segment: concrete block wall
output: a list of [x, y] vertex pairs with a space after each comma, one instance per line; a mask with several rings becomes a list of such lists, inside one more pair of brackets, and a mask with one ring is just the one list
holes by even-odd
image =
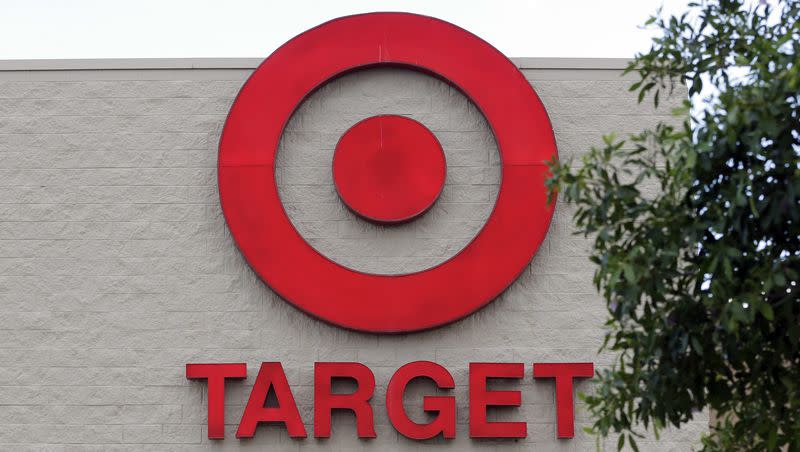
[[[215, 168], [219, 135], [232, 100], [256, 63], [249, 60], [140, 61], [0, 63], [0, 450], [420, 450], [594, 450], [595, 440], [580, 431], [588, 419], [578, 406], [577, 436], [571, 440], [556, 440], [553, 381], [532, 381], [531, 362], [592, 361], [602, 367], [612, 358], [595, 355], [603, 337], [604, 305], [592, 287], [587, 241], [572, 234], [569, 205], [559, 204], [549, 235], [533, 261], [511, 288], [488, 307], [454, 324], [424, 333], [387, 336], [364, 334], [333, 327], [301, 313], [273, 294], [250, 269], [233, 244], [219, 207]], [[279, 191], [294, 224], [317, 249], [338, 262], [368, 272], [401, 273], [430, 267], [456, 254], [477, 232], [493, 206], [499, 175], [496, 146], [483, 118], [463, 96], [440, 81], [405, 70], [371, 69], [340, 78], [316, 93], [296, 113], [285, 134], [279, 156]], [[407, 114], [431, 128], [442, 143], [448, 160], [447, 186], [435, 208], [418, 221], [396, 228], [378, 228], [352, 217], [333, 192], [329, 164], [338, 136], [358, 120], [376, 113]], [[624, 62], [613, 60], [552, 60], [516, 59], [549, 111], [562, 159], [580, 155], [609, 131], [634, 132], [668, 117], [669, 103], [657, 111], [636, 103], [620, 75]], [[334, 415], [332, 439], [291, 440], [281, 428], [261, 426], [253, 440], [239, 441], [233, 435], [261, 361], [282, 361], [309, 433], [313, 431], [313, 362], [318, 361], [360, 361], [374, 370], [377, 383], [373, 404], [378, 439], [357, 440], [353, 418], [345, 413]], [[458, 412], [457, 440], [415, 442], [398, 435], [390, 425], [383, 404], [388, 379], [399, 366], [415, 360], [433, 360], [447, 367], [455, 377]], [[523, 405], [517, 410], [500, 410], [492, 417], [528, 421], [528, 438], [518, 441], [473, 441], [468, 438], [467, 372], [468, 362], [526, 362], [526, 379], [495, 386], [522, 389]], [[249, 379], [227, 385], [227, 437], [223, 442], [207, 440], [205, 384], [185, 380], [184, 365], [191, 362], [247, 362]], [[643, 450], [688, 450], [708, 424], [701, 412], [693, 424], [642, 446]], [[407, 394], [410, 414], [422, 421], [421, 397], [433, 389], [419, 382]], [[578, 391], [591, 391], [590, 383], [580, 383]]]

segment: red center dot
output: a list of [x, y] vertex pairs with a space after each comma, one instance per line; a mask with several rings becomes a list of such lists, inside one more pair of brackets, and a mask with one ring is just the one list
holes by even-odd
[[333, 178], [339, 196], [352, 211], [368, 220], [381, 223], [397, 223], [412, 220], [427, 211], [437, 199], [444, 185], [446, 172], [445, 157], [440, 144], [432, 132], [417, 121], [397, 115], [383, 115], [368, 118], [352, 126], [341, 138], [336, 147], [333, 160]]

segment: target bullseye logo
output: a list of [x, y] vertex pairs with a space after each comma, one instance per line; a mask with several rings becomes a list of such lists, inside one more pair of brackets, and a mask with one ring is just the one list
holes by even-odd
[[441, 146], [433, 133], [420, 123], [406, 117], [391, 115], [382, 115], [368, 118], [351, 127], [341, 138], [336, 147], [333, 160], [334, 185], [342, 200], [353, 212], [366, 219], [380, 223], [398, 223], [412, 220], [427, 211], [434, 203], [444, 187], [446, 172], [445, 156]]
[[[548, 172], [546, 162], [558, 156], [552, 128], [545, 110], [529, 83], [513, 63], [485, 41], [454, 25], [434, 18], [404, 13], [373, 13], [341, 18], [322, 24], [288, 41], [263, 62], [245, 83], [231, 108], [221, 137], [218, 168], [220, 203], [234, 240], [251, 267], [275, 292], [301, 310], [338, 326], [364, 331], [384, 333], [416, 331], [447, 324], [473, 312], [495, 299], [525, 270], [545, 236], [553, 213], [554, 204], [548, 204], [544, 181]], [[351, 71], [382, 65], [396, 66], [431, 74], [449, 83], [470, 99], [485, 117], [495, 137], [501, 161], [502, 178], [494, 210], [477, 236], [456, 256], [432, 268], [411, 274], [387, 275], [358, 272], [331, 261], [308, 244], [293, 226], [279, 198], [275, 176], [275, 158], [286, 122], [307, 96], [330, 80]], [[402, 116], [387, 115], [368, 118], [352, 126], [337, 142], [332, 165], [335, 186], [342, 200], [352, 212], [374, 222], [387, 224], [412, 221], [431, 207], [443, 189], [447, 164], [437, 137], [421, 123]]]

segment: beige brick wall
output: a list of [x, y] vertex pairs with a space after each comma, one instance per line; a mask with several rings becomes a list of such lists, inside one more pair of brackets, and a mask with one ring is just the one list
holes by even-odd
[[[220, 212], [216, 183], [217, 142], [231, 101], [250, 72], [249, 63], [197, 69], [137, 69], [133, 61], [123, 71], [64, 64], [64, 70], [0, 69], [0, 450], [152, 450], [243, 449], [298, 450], [403, 449], [594, 450], [594, 440], [579, 431], [587, 417], [579, 412], [576, 439], [556, 441], [553, 381], [533, 381], [530, 366], [534, 361], [593, 361], [601, 367], [611, 358], [595, 354], [603, 336], [604, 306], [592, 288], [587, 242], [571, 233], [569, 205], [559, 204], [549, 235], [531, 265], [506, 293], [480, 312], [447, 327], [411, 335], [377, 336], [338, 329], [308, 317], [274, 295], [249, 268], [236, 249]], [[407, 70], [375, 69], [342, 77], [311, 97], [295, 116], [287, 130], [279, 156], [279, 187], [293, 223], [316, 248], [336, 261], [361, 270], [392, 273], [420, 270], [452, 256], [475, 235], [492, 208], [499, 175], [496, 146], [483, 118], [463, 96], [440, 81]], [[429, 126], [442, 142], [448, 161], [447, 187], [433, 210], [420, 220], [395, 228], [375, 227], [352, 217], [333, 192], [329, 163], [338, 136], [358, 119], [377, 113], [407, 114]], [[313, 361], [361, 361], [376, 373], [375, 416], [377, 440], [359, 441], [350, 415], [335, 415], [331, 440], [291, 440], [280, 428], [260, 427], [253, 441], [238, 441], [233, 435], [260, 361], [282, 361], [309, 432], [312, 424]], [[562, 158], [579, 155], [608, 131], [634, 132], [667, 116], [670, 104], [657, 111], [635, 102], [620, 74], [620, 62], [518, 60], [550, 113]], [[455, 441], [412, 442], [398, 435], [389, 424], [383, 405], [387, 380], [401, 364], [422, 359], [438, 361], [452, 372], [457, 385], [458, 437]], [[522, 389], [523, 407], [498, 412], [494, 418], [527, 420], [529, 437], [520, 441], [470, 441], [467, 428], [467, 366], [470, 361], [526, 362], [526, 379], [501, 386]], [[249, 380], [228, 385], [227, 439], [219, 443], [206, 440], [205, 384], [185, 380], [184, 365], [190, 362], [248, 362]], [[687, 450], [707, 424], [707, 416], [699, 415], [696, 423], [645, 446], [644, 450]], [[407, 395], [412, 412], [420, 408], [421, 397], [430, 387], [419, 383]], [[591, 390], [585, 382], [577, 390]]]

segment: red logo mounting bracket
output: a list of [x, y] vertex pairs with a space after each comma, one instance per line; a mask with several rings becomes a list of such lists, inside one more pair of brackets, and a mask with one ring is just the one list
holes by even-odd
[[[547, 174], [546, 161], [558, 155], [551, 125], [544, 108], [527, 80], [512, 62], [486, 42], [459, 27], [434, 18], [404, 13], [373, 13], [336, 19], [302, 33], [279, 48], [259, 66], [242, 88], [231, 109], [222, 134], [219, 155], [219, 187], [222, 210], [237, 245], [250, 265], [277, 293], [303, 311], [337, 325], [356, 330], [385, 333], [421, 330], [446, 324], [470, 314], [496, 298], [526, 268], [546, 234], [555, 206], [547, 204], [544, 180]], [[463, 92], [484, 114], [495, 136], [502, 164], [502, 179], [494, 210], [479, 234], [456, 256], [431, 269], [405, 275], [377, 275], [354, 271], [329, 260], [310, 246], [293, 226], [280, 201], [275, 178], [275, 158], [284, 126], [300, 103], [318, 87], [345, 72], [377, 65], [398, 65], [438, 76]]]

